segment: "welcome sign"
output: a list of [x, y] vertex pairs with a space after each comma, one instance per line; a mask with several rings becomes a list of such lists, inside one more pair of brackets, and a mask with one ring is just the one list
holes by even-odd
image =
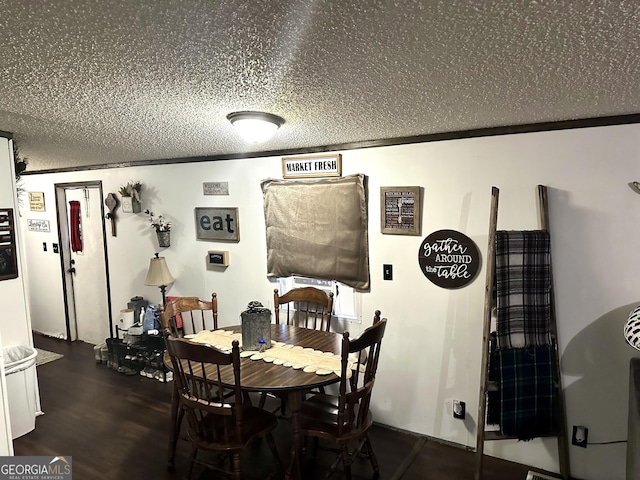
[[458, 231], [450, 230], [441, 230], [432, 233], [424, 239], [420, 246], [418, 254], [419, 264], [423, 274], [433, 283], [443, 288], [452, 289], [463, 287], [471, 282], [479, 270], [480, 260], [479, 250], [473, 240]]

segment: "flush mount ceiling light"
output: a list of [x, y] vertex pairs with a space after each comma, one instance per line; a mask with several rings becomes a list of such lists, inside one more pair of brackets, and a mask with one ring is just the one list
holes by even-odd
[[227, 118], [236, 129], [241, 137], [246, 141], [252, 143], [256, 143], [263, 142], [271, 138], [279, 127], [284, 123], [284, 119], [278, 116], [269, 113], [261, 112], [243, 111], [230, 113]]

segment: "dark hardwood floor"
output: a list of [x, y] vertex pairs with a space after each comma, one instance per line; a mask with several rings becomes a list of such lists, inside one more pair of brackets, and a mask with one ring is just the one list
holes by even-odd
[[[63, 455], [73, 457], [74, 480], [106, 479], [166, 480], [183, 478], [186, 466], [187, 442], [179, 441], [175, 471], [167, 471], [166, 464], [171, 386], [139, 375], [129, 376], [114, 371], [94, 361], [93, 346], [80, 342], [68, 342], [35, 334], [35, 346], [62, 354], [63, 358], [37, 367], [43, 415], [38, 417], [34, 431], [14, 441], [15, 455]], [[376, 425], [372, 432], [372, 441], [381, 469], [381, 480], [425, 480], [429, 479], [468, 480], [473, 478], [475, 456], [473, 452], [415, 435]], [[243, 455], [243, 475], [248, 480], [264, 480], [273, 470], [272, 458], [264, 442], [260, 442]], [[484, 479], [489, 480], [524, 480], [529, 469], [525, 466], [486, 456]], [[322, 479], [334, 458], [334, 453], [321, 448], [315, 461], [305, 458], [303, 480]], [[290, 457], [291, 425], [283, 420], [275, 432], [280, 455], [286, 463]], [[353, 467], [353, 479], [358, 480], [373, 478], [371, 467], [366, 459], [357, 459]], [[345, 478], [340, 470], [330, 478], [337, 480]], [[218, 478], [205, 471], [201, 478]]]

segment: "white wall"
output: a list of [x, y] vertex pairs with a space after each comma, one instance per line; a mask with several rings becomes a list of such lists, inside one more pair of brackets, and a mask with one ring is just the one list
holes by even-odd
[[[626, 184], [640, 178], [640, 125], [628, 125], [448, 141], [340, 152], [343, 156], [343, 174], [364, 173], [368, 177], [371, 290], [363, 294], [364, 326], [377, 308], [389, 319], [374, 400], [374, 415], [378, 422], [469, 446], [475, 446], [480, 371], [485, 267], [470, 286], [457, 290], [444, 290], [428, 282], [418, 266], [418, 246], [429, 233], [443, 228], [459, 230], [475, 240], [484, 258], [486, 252], [491, 186], [500, 188], [498, 229], [538, 229], [536, 185], [548, 186], [560, 346], [566, 393], [568, 425], [587, 425], [592, 442], [626, 439], [628, 364], [635, 352], [623, 339], [622, 328], [630, 309], [640, 302], [638, 235], [640, 231], [640, 198]], [[47, 204], [53, 206], [53, 183], [102, 179], [105, 193], [114, 192], [129, 179], [143, 181], [143, 205], [173, 222], [171, 247], [161, 250], [176, 280], [167, 294], [208, 297], [213, 290], [218, 293], [221, 325], [238, 324], [239, 314], [252, 299], [271, 306], [273, 285], [266, 278], [266, 251], [260, 180], [281, 175], [280, 157], [263, 158], [27, 176], [29, 190], [45, 192]], [[161, 300], [158, 288], [143, 286], [149, 259], [159, 247], [144, 214], [125, 214], [118, 210], [117, 237], [108, 237], [109, 265], [114, 313], [125, 306], [130, 296], [141, 295], [153, 302]], [[34, 329], [57, 336], [65, 331], [58, 255], [42, 251], [42, 241], [56, 241], [55, 209], [47, 207], [47, 213], [25, 216], [51, 220], [51, 234], [25, 232], [29, 270], [39, 273], [30, 276], [31, 305]], [[381, 235], [380, 231], [379, 186], [421, 185], [424, 189], [422, 236]], [[572, 475], [587, 479], [624, 479], [626, 445], [622, 444], [570, 448]], [[240, 243], [205, 242], [195, 240], [194, 207], [239, 207]], [[528, 442], [487, 442], [485, 450], [488, 454], [558, 472], [556, 439], [538, 439]], [[206, 269], [205, 258], [209, 249], [230, 250], [230, 265], [226, 270]], [[202, 185], [206, 181], [229, 181], [230, 196], [203, 196]], [[451, 399], [467, 401], [467, 420], [452, 419]], [[382, 281], [383, 263], [394, 265], [394, 281]], [[349, 329], [358, 334], [362, 326], [354, 323]]]
[[26, 274], [21, 256], [22, 250], [19, 218], [20, 210], [17, 203], [12, 148], [12, 143], [9, 139], [0, 137], [0, 205], [4, 208], [13, 208], [16, 231], [16, 244], [18, 256], [18, 278], [0, 281], [0, 299], [2, 299], [2, 318], [0, 318], [0, 337], [3, 343], [3, 347], [7, 347], [19, 345], [32, 345], [32, 339], [28, 316], [28, 306], [25, 296]]
[[[12, 141], [6, 138], [0, 137], [0, 206], [13, 209], [16, 232], [16, 247], [18, 258], [18, 278], [0, 281], [0, 299], [2, 303], [2, 315], [0, 319], [0, 349], [21, 345], [33, 345], [30, 320], [28, 293], [26, 287], [28, 283], [28, 274], [23, 261], [25, 252], [23, 248], [20, 227], [19, 216], [23, 208], [18, 204], [16, 188], [12, 148]], [[8, 404], [8, 395], [6, 382], [4, 376], [4, 355], [0, 351], [0, 373], [3, 377], [0, 381], [0, 430], [0, 455], [13, 455], [13, 449]], [[38, 389], [36, 368], [32, 368], [35, 401], [36, 411], [40, 411], [40, 401]]]

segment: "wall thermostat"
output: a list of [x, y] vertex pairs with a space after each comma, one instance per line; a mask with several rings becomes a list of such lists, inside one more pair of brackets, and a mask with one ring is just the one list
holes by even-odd
[[220, 266], [229, 266], [229, 251], [208, 251], [208, 261], [209, 265]]

